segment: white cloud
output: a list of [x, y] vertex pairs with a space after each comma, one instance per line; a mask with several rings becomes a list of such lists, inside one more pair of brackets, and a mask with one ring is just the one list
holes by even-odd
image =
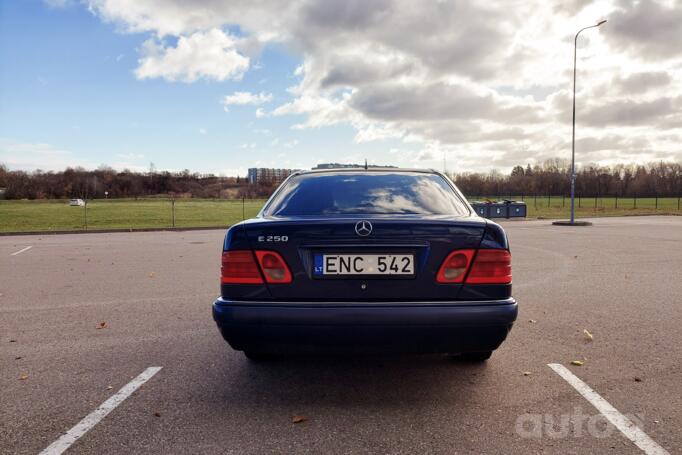
[[401, 137], [401, 131], [397, 131], [386, 125], [381, 125], [377, 123], [373, 123], [363, 128], [359, 128], [354, 140], [357, 143], [369, 142]]
[[[0, 138], [0, 163], [5, 164], [12, 170], [18, 170], [33, 171], [37, 170], [48, 171], [62, 171], [68, 167], [81, 167], [87, 169], [94, 169], [103, 163], [81, 157], [78, 153], [46, 143], [24, 143], [5, 138]], [[143, 172], [148, 170], [148, 166], [144, 161], [145, 155], [140, 153], [128, 152], [126, 153], [116, 153], [112, 155], [113, 159], [105, 163], [118, 171], [126, 169]]]
[[[668, 0], [619, 1], [615, 0], [492, 0], [484, 2], [461, 0], [418, 2], [411, 0], [342, 1], [212, 0], [90, 0], [91, 9], [103, 19], [117, 24], [125, 31], [153, 33], [143, 48], [137, 77], [158, 77], [189, 82], [202, 78], [221, 80], [240, 78], [258, 58], [263, 47], [273, 43], [282, 44], [302, 60], [294, 74], [289, 100], [271, 109], [256, 108], [255, 117], [292, 116], [297, 130], [347, 124], [356, 128], [355, 143], [392, 139], [416, 145], [410, 159], [435, 160], [445, 152], [461, 166], [507, 166], [539, 157], [569, 154], [573, 37], [577, 30], [604, 17], [609, 21], [601, 27], [584, 32], [578, 42], [578, 136], [617, 146], [584, 153], [595, 162], [634, 156], [639, 147], [643, 158], [659, 152], [682, 159], [682, 149], [664, 138], [682, 135], [682, 54], [676, 39], [682, 32], [680, 2]], [[231, 104], [259, 106], [273, 99], [271, 94], [239, 91], [222, 99], [225, 111]], [[237, 37], [224, 32], [226, 27], [240, 29]]]
[[206, 135], [208, 132], [209, 131], [205, 128], [199, 128], [198, 130], [199, 134], [204, 135]]
[[422, 150], [417, 154], [416, 159], [418, 161], [432, 161], [436, 158], [432, 150], [425, 149], [427, 150]]
[[43, 0], [43, 4], [44, 2], [48, 7], [57, 9], [64, 8], [75, 5], [75, 0]]
[[160, 77], [170, 81], [193, 82], [201, 78], [212, 79], [220, 81], [228, 79], [240, 80], [249, 66], [249, 58], [242, 55], [236, 50], [237, 39], [219, 29], [212, 29], [205, 32], [197, 32], [187, 36], [180, 36], [175, 46], [170, 46], [155, 39], [146, 40], [142, 47], [142, 57], [138, 60], [139, 66], [134, 72], [139, 79], [156, 78]]
[[625, 95], [633, 93], [638, 94], [642, 93], [652, 88], [661, 87], [665, 86], [671, 83], [672, 81], [670, 74], [664, 71], [657, 72], [652, 71], [650, 72], [639, 72], [626, 75], [616, 75], [612, 80], [612, 84], [613, 84], [620, 88], [621, 92]]
[[285, 23], [297, 13], [301, 2], [282, 2], [278, 0], [232, 0], [228, 2], [220, 0], [194, 0], [190, 2], [186, 0], [87, 0], [89, 9], [106, 21], [115, 23], [129, 33], [152, 32], [162, 36], [178, 36], [192, 33], [196, 31], [222, 27], [229, 24], [238, 24], [261, 42], [280, 40], [285, 32]]
[[275, 116], [294, 115], [299, 115], [303, 114], [307, 116], [305, 122], [294, 125], [294, 129], [312, 128], [335, 125], [344, 122], [361, 121], [361, 115], [357, 112], [352, 110], [348, 104], [348, 96], [339, 97], [329, 97], [319, 94], [313, 94], [309, 95], [302, 95], [296, 98], [292, 101], [276, 108], [271, 114]]
[[97, 166], [93, 162], [79, 158], [72, 152], [46, 143], [22, 143], [0, 137], [0, 163], [6, 164], [10, 169], [33, 170], [42, 169], [40, 170], [51, 171], [62, 170], [66, 167], [82, 167], [91, 168]]
[[270, 102], [273, 98], [272, 94], [264, 92], [257, 93], [253, 93], [245, 91], [238, 91], [224, 97], [221, 101], [222, 104], [226, 106], [233, 105], [259, 105]]
[[680, 55], [679, 41], [682, 36], [682, 9], [679, 1], [659, 2], [648, 0], [641, 0], [637, 2], [625, 2], [617, 8], [612, 14], [610, 27], [612, 31], [607, 36], [611, 45], [618, 49], [632, 50], [643, 59], [657, 60], [661, 58], [671, 57], [679, 59]]

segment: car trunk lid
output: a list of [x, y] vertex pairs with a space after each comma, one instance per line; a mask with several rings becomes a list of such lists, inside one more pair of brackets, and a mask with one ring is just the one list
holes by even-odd
[[[388, 216], [324, 218], [302, 217], [274, 218], [260, 218], [244, 224], [251, 246], [255, 250], [276, 251], [285, 259], [294, 280], [287, 284], [266, 284], [273, 300], [326, 302], [345, 301], [432, 301], [456, 300], [461, 286], [457, 284], [440, 284], [436, 282], [436, 274], [442, 262], [449, 253], [456, 249], [478, 248], [485, 230], [486, 222], [478, 217], [423, 216]], [[315, 274], [316, 256], [325, 254], [344, 255], [414, 255], [413, 275], [322, 276]], [[362, 229], [368, 226], [362, 222], [369, 224], [371, 231], [367, 235]]]

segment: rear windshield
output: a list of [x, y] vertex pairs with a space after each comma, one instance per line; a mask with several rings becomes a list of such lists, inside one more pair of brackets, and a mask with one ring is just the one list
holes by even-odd
[[276, 195], [264, 212], [266, 216], [304, 216], [360, 214], [384, 214], [467, 215], [469, 211], [450, 186], [441, 176], [435, 174], [402, 172], [360, 173], [339, 172], [335, 173], [304, 174], [290, 178], [285, 185]]

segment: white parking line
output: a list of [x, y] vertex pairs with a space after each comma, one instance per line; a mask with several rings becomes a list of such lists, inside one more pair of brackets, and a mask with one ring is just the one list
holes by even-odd
[[28, 246], [18, 251], [11, 254], [11, 256], [15, 256], [24, 252], [32, 248], [32, 246]]
[[670, 455], [667, 451], [655, 442], [629, 419], [623, 415], [609, 403], [597, 393], [565, 367], [560, 364], [549, 364], [547, 365], [565, 380], [574, 388], [620, 431], [638, 447], [648, 455]]
[[57, 455], [62, 453], [66, 450], [107, 415], [109, 413], [158, 372], [163, 367], [149, 367], [138, 376], [127, 384], [103, 403], [94, 411], [85, 417], [75, 426], [53, 443], [41, 452], [40, 455]]

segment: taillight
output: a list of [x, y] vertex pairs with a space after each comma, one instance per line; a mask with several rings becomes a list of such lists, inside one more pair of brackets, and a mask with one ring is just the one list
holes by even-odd
[[440, 283], [462, 283], [467, 271], [475, 250], [457, 250], [450, 253], [443, 262], [437, 274], [436, 281]]
[[279, 253], [271, 251], [256, 251], [255, 253], [266, 280], [269, 283], [289, 283], [292, 281], [292, 277], [289, 268]]
[[511, 267], [511, 256], [509, 251], [500, 249], [482, 249], [477, 251], [472, 249], [465, 249], [452, 251], [443, 262], [437, 274], [436, 281], [442, 283], [491, 284], [507, 284], [512, 282]]
[[508, 250], [494, 249], [480, 249], [477, 253], [465, 283], [478, 284], [507, 284], [512, 282], [511, 265], [511, 256]]
[[262, 284], [263, 280], [252, 252], [248, 250], [237, 250], [233, 251], [225, 251], [222, 255], [221, 278], [221, 282], [227, 284]]

